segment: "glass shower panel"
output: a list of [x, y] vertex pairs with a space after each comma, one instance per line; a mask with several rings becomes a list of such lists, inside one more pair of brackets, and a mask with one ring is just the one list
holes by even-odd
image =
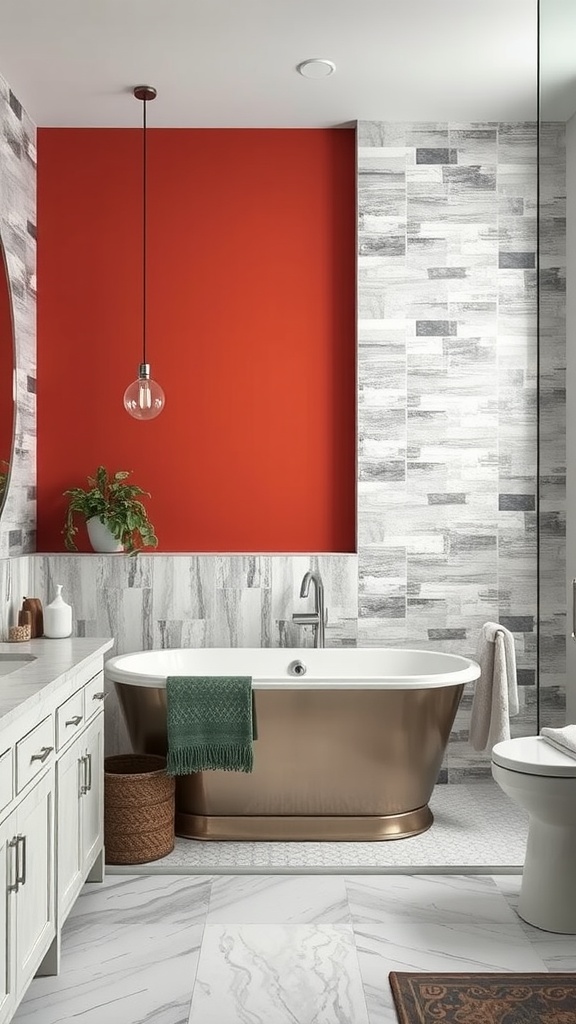
[[[567, 439], [573, 435], [570, 425], [570, 409], [574, 404], [574, 387], [569, 385], [570, 375], [574, 376], [570, 353], [567, 349], [566, 296], [567, 266], [571, 257], [566, 232], [568, 216], [568, 239], [574, 231], [574, 218], [569, 212], [576, 202], [576, 115], [576, 5], [570, 0], [540, 0], [539, 11], [538, 226], [538, 383], [539, 429], [538, 433], [539, 479], [538, 505], [539, 641], [538, 657], [539, 679], [539, 727], [564, 725], [566, 709], [566, 675], [568, 654], [568, 679], [573, 678], [576, 667], [576, 649], [567, 629], [567, 600], [572, 601], [571, 579], [576, 575], [576, 562], [572, 553], [566, 561], [566, 498], [574, 484], [567, 461]], [[567, 550], [574, 552], [574, 534]], [[568, 529], [575, 530], [568, 514]]]

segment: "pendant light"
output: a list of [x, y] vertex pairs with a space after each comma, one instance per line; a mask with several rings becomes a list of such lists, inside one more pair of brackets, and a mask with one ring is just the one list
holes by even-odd
[[166, 404], [162, 387], [151, 378], [151, 369], [147, 359], [146, 337], [147, 321], [147, 156], [147, 103], [156, 97], [158, 91], [150, 86], [138, 86], [133, 89], [133, 96], [143, 103], [142, 136], [143, 142], [143, 157], [142, 161], [143, 175], [142, 187], [143, 199], [142, 290], [142, 361], [139, 366], [137, 379], [127, 387], [123, 399], [125, 408], [132, 417], [139, 420], [149, 420], [158, 416]]

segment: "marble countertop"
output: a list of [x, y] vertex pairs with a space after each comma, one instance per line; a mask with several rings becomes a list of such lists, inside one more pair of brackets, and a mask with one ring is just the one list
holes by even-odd
[[0, 642], [0, 662], [7, 656], [11, 659], [34, 657], [26, 665], [0, 677], [0, 724], [4, 727], [23, 712], [38, 703], [72, 678], [74, 674], [93, 658], [102, 655], [112, 647], [114, 642], [112, 638], [80, 638], [70, 637], [63, 639], [46, 639], [42, 638], [20, 643]]

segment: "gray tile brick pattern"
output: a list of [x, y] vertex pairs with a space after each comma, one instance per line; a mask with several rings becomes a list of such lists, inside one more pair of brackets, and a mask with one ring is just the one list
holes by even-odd
[[539, 311], [541, 344], [540, 349], [540, 619], [541, 651], [540, 665], [541, 723], [547, 726], [564, 725], [566, 661], [565, 521], [566, 453], [566, 381], [566, 321], [565, 317], [566, 265], [565, 227], [566, 209], [565, 123], [544, 123], [540, 133], [540, 300]]
[[8, 493], [0, 521], [0, 558], [19, 555], [35, 550], [36, 508], [36, 171], [36, 142], [35, 127], [5, 81], [0, 76], [0, 235], [5, 251], [13, 311], [16, 361], [16, 401], [14, 447]]
[[[534, 124], [397, 124], [362, 122], [358, 126], [359, 481], [358, 486], [359, 644], [425, 647], [474, 655], [480, 625], [487, 620], [500, 620], [514, 632], [522, 681], [520, 716], [512, 723], [515, 735], [535, 731], [536, 583], [536, 129]], [[467, 694], [457, 718], [445, 765], [450, 782], [489, 773], [489, 756], [474, 753], [467, 743], [471, 694]], [[546, 552], [547, 579], [562, 573], [557, 533]], [[549, 473], [562, 472], [563, 463], [556, 446]], [[563, 367], [562, 334], [556, 331], [556, 359]], [[554, 635], [543, 659], [548, 668], [553, 662]], [[560, 387], [561, 370], [553, 364], [551, 386]], [[561, 412], [551, 395], [549, 407], [557, 422]], [[558, 165], [564, 156], [554, 133]], [[558, 287], [558, 260], [550, 279]], [[394, 250], [379, 243], [394, 236]], [[550, 618], [558, 622], [557, 599]], [[548, 251], [553, 252], [552, 232], [548, 232]]]

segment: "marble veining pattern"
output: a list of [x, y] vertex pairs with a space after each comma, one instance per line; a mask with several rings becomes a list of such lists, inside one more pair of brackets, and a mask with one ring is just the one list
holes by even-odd
[[17, 624], [19, 612], [24, 596], [33, 596], [32, 575], [32, 556], [23, 555], [12, 557], [0, 558], [0, 641], [8, 641], [9, 626]]
[[[14, 1019], [17, 1024], [52, 1024], [79, 1019], [88, 1024], [152, 1024], [337, 1024], [397, 1024], [387, 977], [391, 970], [456, 971], [574, 971], [576, 967], [576, 937], [547, 934], [524, 924], [513, 909], [520, 883], [520, 875], [350, 875], [343, 873], [333, 877], [285, 876], [156, 877], [140, 876], [108, 877], [103, 886], [87, 885], [64, 928], [61, 977], [35, 979]], [[334, 905], [345, 907], [346, 921], [335, 922]]]
[[[16, 366], [15, 385], [15, 431], [8, 491], [0, 522], [0, 558], [20, 555], [35, 550], [36, 524], [36, 129], [6, 81], [0, 75], [0, 237], [4, 246], [12, 304]], [[0, 459], [10, 461], [10, 451], [1, 450]]]
[[346, 888], [343, 877], [332, 875], [263, 875], [245, 875], [240, 884], [237, 876], [225, 875], [213, 878], [207, 920], [209, 924], [217, 924], [222, 922], [240, 924], [311, 924], [320, 919], [327, 925], [349, 925], [351, 921], [351, 912], [348, 902]]
[[[540, 956], [550, 972], [576, 972], [576, 940], [574, 936], [570, 936], [546, 932], [529, 924], [519, 917], [516, 918], [530, 943]], [[521, 882], [521, 875], [502, 875], [495, 877], [496, 884], [513, 910], [517, 911]]]
[[[56, 978], [36, 979], [15, 1017], [19, 1024], [57, 1024], [75, 1015], [85, 1024], [141, 1024], [152, 1021], [156, 1024], [186, 1024], [202, 939], [210, 889], [210, 879], [151, 876], [137, 880], [119, 878], [107, 879], [103, 886], [87, 885], [74, 907], [63, 932], [61, 974]], [[70, 1007], [71, 996], [74, 1001], [74, 1011]]]
[[350, 926], [322, 925], [206, 925], [188, 1024], [220, 1024], [233, 1021], [244, 1024], [332, 1024], [369, 1024], [353, 932]]

